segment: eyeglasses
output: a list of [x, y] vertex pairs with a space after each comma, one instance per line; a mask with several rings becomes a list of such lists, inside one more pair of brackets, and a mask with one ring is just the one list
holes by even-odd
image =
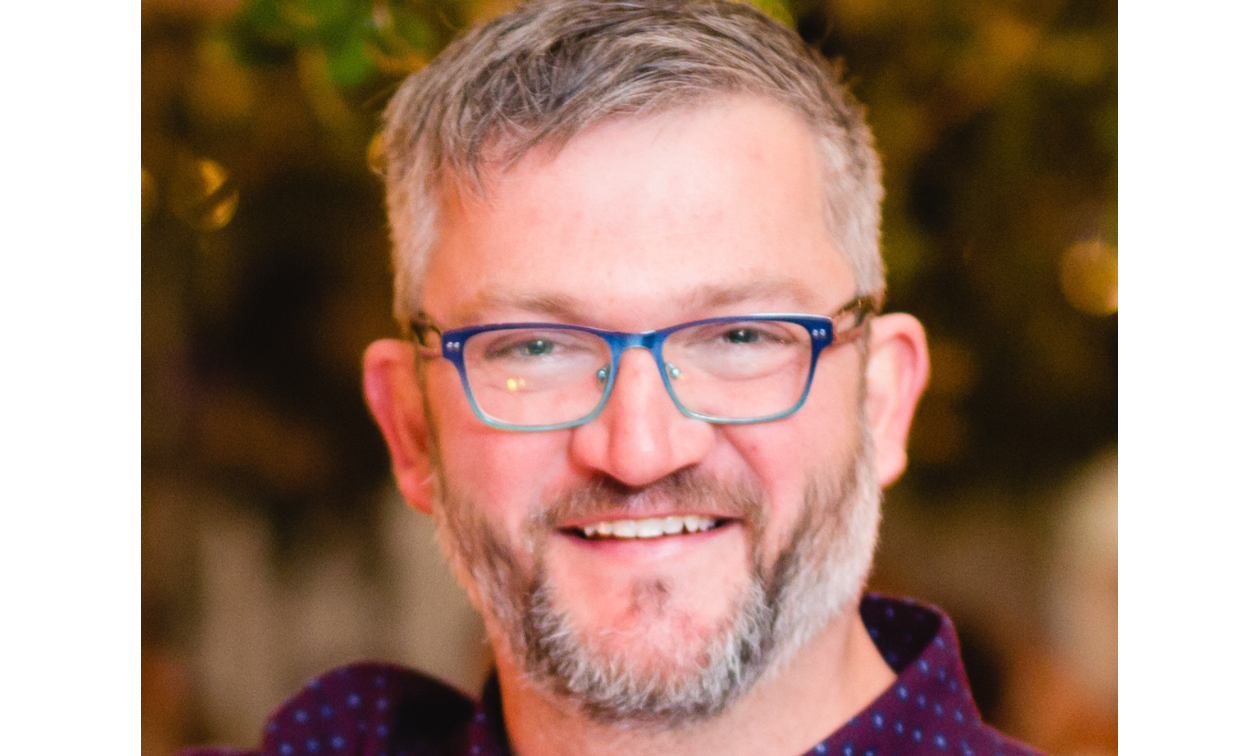
[[606, 404], [616, 378], [620, 359], [627, 348], [645, 348], [653, 355], [670, 398], [685, 416], [717, 424], [747, 424], [777, 420], [795, 413], [805, 402], [820, 353], [827, 347], [852, 342], [880, 304], [878, 296], [859, 296], [830, 317], [793, 314], [758, 314], [704, 319], [643, 333], [624, 333], [568, 324], [518, 323], [484, 325], [441, 331], [421, 315], [411, 326], [422, 356], [450, 360], [458, 371], [472, 409], [479, 419], [496, 428], [517, 431], [548, 431], [574, 427], [593, 420]]

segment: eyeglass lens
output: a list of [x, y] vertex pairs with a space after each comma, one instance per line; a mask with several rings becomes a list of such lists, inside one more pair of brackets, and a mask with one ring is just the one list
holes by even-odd
[[[787, 321], [749, 320], [701, 324], [671, 332], [662, 345], [665, 373], [675, 400], [689, 412], [716, 419], [745, 421], [771, 417], [788, 411], [800, 401], [808, 381], [812, 358], [812, 344], [807, 328]], [[483, 414], [496, 421], [519, 427], [538, 427], [575, 422], [595, 411], [604, 397], [611, 368], [611, 349], [603, 337], [581, 330], [558, 328], [486, 330], [467, 339], [462, 351], [470, 392]]]

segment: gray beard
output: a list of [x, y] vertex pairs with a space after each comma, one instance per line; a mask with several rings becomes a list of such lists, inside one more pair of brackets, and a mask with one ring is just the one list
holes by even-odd
[[[592, 721], [671, 728], [714, 717], [743, 696], [758, 680], [771, 678], [837, 616], [854, 606], [860, 597], [876, 547], [881, 501], [869, 429], [862, 419], [861, 447], [831, 476], [815, 475], [807, 487], [801, 512], [784, 547], [770, 565], [764, 562], [765, 507], [762, 493], [750, 486], [724, 483], [687, 468], [643, 489], [629, 489], [613, 481], [599, 480], [550, 504], [531, 517], [525, 533], [527, 560], [512, 550], [509, 539], [486, 520], [472, 499], [447, 490], [436, 458], [435, 493], [445, 492], [434, 505], [439, 541], [458, 578], [488, 620], [492, 620], [513, 654], [516, 665], [534, 685], [576, 705]], [[645, 508], [662, 497], [674, 502], [704, 503], [703, 509], [742, 519], [748, 534], [749, 581], [719, 628], [705, 641], [699, 654], [676, 653], [668, 671], [649, 669], [626, 658], [604, 652], [582, 638], [557, 600], [556, 590], [545, 568], [542, 544], [555, 525], [572, 517]], [[660, 582], [638, 587], [645, 592], [669, 592]]]

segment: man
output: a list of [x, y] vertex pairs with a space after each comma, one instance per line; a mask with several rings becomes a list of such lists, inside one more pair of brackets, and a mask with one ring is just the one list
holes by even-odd
[[979, 723], [948, 619], [911, 603], [861, 595], [877, 538], [881, 489], [902, 474], [908, 425], [929, 372], [925, 336], [912, 316], [878, 315], [884, 284], [879, 249], [880, 164], [859, 107], [796, 36], [746, 4], [596, 0], [529, 4], [468, 34], [402, 85], [385, 114], [386, 179], [396, 272], [395, 313], [410, 338], [372, 343], [365, 357], [366, 398], [388, 444], [398, 485], [411, 506], [434, 515], [451, 567], [485, 619], [496, 668], [479, 705], [414, 672], [378, 665], [354, 665], [322, 677], [271, 716], [261, 753], [466, 754], [1015, 754], [1029, 751]]

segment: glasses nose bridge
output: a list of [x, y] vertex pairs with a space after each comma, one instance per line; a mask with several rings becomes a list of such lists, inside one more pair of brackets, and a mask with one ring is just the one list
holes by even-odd
[[620, 361], [625, 351], [632, 349], [639, 348], [648, 351], [660, 372], [664, 370], [662, 353], [660, 348], [664, 338], [669, 334], [659, 331], [649, 331], [636, 333], [614, 332], [607, 332], [603, 335], [609, 344], [613, 363], [613, 381], [619, 372]]
[[659, 346], [664, 336], [658, 331], [650, 331], [637, 333], [611, 332], [604, 334], [615, 357], [619, 358], [624, 351], [635, 348], [641, 348], [650, 352], [654, 358], [659, 356]]

